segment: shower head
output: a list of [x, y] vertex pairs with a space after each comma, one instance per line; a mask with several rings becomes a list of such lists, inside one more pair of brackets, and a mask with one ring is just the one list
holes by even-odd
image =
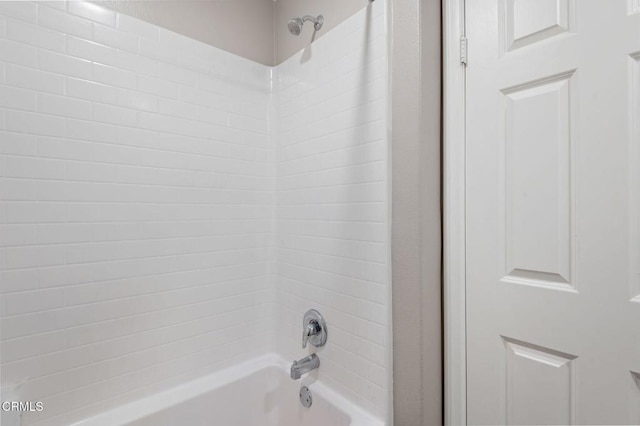
[[302, 19], [300, 18], [294, 18], [289, 20], [288, 24], [288, 28], [291, 34], [298, 36], [301, 33], [302, 27], [304, 23]]
[[291, 34], [298, 36], [301, 32], [305, 22], [309, 21], [313, 23], [315, 31], [319, 31], [323, 24], [324, 19], [322, 15], [315, 17], [308, 15], [301, 18], [293, 18], [288, 21], [288, 28]]

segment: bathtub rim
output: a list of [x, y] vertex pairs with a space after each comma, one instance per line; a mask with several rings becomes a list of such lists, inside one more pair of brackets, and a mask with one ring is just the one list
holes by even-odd
[[[224, 369], [147, 396], [113, 408], [71, 424], [71, 426], [102, 426], [125, 425], [168, 408], [173, 407], [211, 391], [247, 377], [261, 370], [275, 367], [288, 375], [289, 363], [275, 353], [269, 353], [236, 364]], [[385, 426], [385, 422], [348, 399], [326, 385], [321, 381], [316, 381], [312, 387], [312, 391], [320, 396], [333, 406], [350, 416], [351, 420], [350, 426]]]

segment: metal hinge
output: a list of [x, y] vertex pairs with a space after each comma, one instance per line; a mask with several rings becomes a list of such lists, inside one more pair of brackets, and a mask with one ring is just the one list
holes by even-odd
[[460, 63], [463, 65], [467, 66], [468, 62], [468, 41], [466, 37], [465, 36], [461, 36], [460, 41]]

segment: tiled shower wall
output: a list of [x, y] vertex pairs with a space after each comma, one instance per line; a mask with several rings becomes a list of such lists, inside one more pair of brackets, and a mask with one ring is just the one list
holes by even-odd
[[320, 379], [353, 401], [381, 416], [387, 415], [389, 363], [389, 312], [386, 34], [383, 1], [378, 0], [275, 69], [263, 66], [129, 17], [82, 2], [0, 2], [0, 200], [1, 383], [19, 385], [20, 399], [44, 401], [45, 412], [24, 415], [24, 424], [61, 425], [274, 349], [291, 360], [307, 354], [300, 347], [302, 313], [312, 307], [321, 310], [329, 325], [329, 342], [321, 351]]
[[63, 424], [154, 391], [273, 349], [270, 302], [272, 294], [265, 279], [272, 235], [273, 178], [268, 120], [271, 91], [269, 68], [128, 17], [81, 2], [0, 2], [0, 71], [2, 209], [0, 235], [2, 271], [1, 368], [3, 384], [22, 384], [18, 391], [22, 400], [43, 400], [45, 412], [24, 414], [22, 424]]
[[356, 14], [309, 47], [279, 66], [277, 162], [278, 207], [277, 222], [277, 314], [278, 350], [288, 359], [301, 358], [314, 348], [301, 349], [301, 323], [304, 311], [316, 307], [325, 317], [329, 328], [327, 345], [318, 351], [321, 361], [319, 378], [365, 408], [384, 417], [388, 403], [390, 300], [388, 218], [387, 72], [385, 6], [383, 0], [378, 0]]

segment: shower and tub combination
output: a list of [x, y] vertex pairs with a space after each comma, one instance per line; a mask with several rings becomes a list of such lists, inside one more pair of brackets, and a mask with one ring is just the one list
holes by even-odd
[[[314, 395], [306, 384], [300, 387], [298, 404], [294, 397], [297, 384], [286, 377], [286, 365], [281, 358], [274, 355], [265, 356], [242, 363], [229, 369], [190, 382], [77, 423], [76, 426], [110, 426], [116, 424], [135, 426], [150, 426], [187, 424], [191, 426], [210, 426], [212, 421], [224, 421], [224, 425], [295, 426], [383, 426], [384, 422], [349, 402], [322, 383], [313, 383]], [[303, 323], [303, 349], [308, 342], [318, 347], [323, 346], [327, 338], [326, 324], [320, 313], [312, 309], [306, 313]], [[290, 365], [290, 379], [296, 380], [318, 368], [320, 364], [317, 354], [312, 354]]]
[[38, 403], [42, 410], [2, 411], [2, 425], [208, 425], [214, 420], [226, 425], [369, 426], [389, 424], [391, 409], [390, 287], [389, 283], [387, 14], [384, 0], [372, 2], [342, 22], [332, 21], [332, 11], [285, 20], [279, 24], [291, 43], [313, 42], [313, 56], [304, 48], [278, 64], [261, 64], [93, 2], [0, 2], [0, 50], [1, 276], [0, 359], [2, 399]]

